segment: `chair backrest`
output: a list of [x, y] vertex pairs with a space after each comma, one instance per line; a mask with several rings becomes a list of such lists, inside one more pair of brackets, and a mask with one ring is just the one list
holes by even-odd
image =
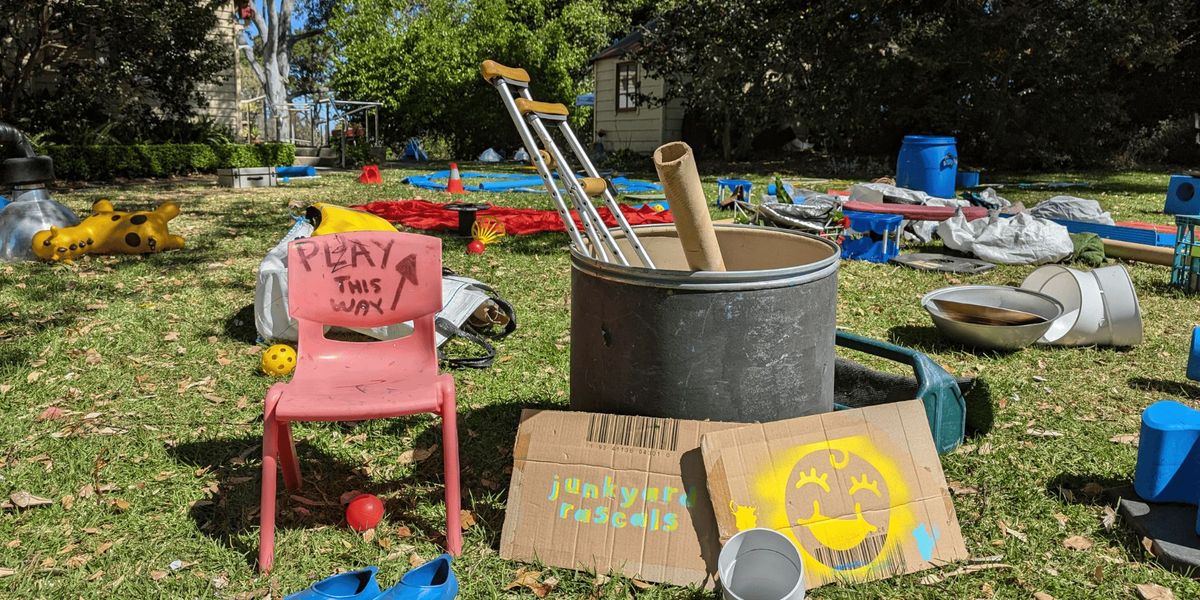
[[350, 232], [301, 239], [290, 242], [288, 250], [288, 298], [290, 315], [297, 320], [342, 327], [370, 328], [410, 321], [431, 321], [441, 307], [441, 240], [434, 237], [400, 232]]

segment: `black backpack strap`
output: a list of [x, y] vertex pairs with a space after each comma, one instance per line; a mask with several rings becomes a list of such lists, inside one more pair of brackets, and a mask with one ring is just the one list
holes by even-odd
[[438, 359], [451, 368], [474, 368], [481, 369], [490, 367], [494, 361], [496, 353], [495, 349], [486, 339], [474, 332], [460, 327], [441, 317], [436, 317], [435, 322], [436, 329], [448, 338], [460, 337], [474, 343], [484, 350], [484, 355], [475, 357], [448, 358], [439, 346], [438, 350]]

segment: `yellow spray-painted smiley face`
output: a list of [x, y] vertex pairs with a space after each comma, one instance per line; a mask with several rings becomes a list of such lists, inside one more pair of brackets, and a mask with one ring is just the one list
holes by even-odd
[[888, 556], [893, 555], [902, 538], [897, 533], [911, 527], [913, 517], [907, 508], [908, 492], [895, 464], [864, 435], [822, 441], [793, 448], [784, 456], [780, 456], [771, 470], [760, 474], [755, 485], [760, 501], [760, 525], [789, 533], [801, 548], [806, 567], [819, 579], [863, 576], [870, 571], [890, 568]]
[[[832, 557], [831, 567], [838, 568], [871, 563], [883, 547], [878, 541], [889, 531], [890, 511], [888, 484], [876, 467], [856, 454], [848, 451], [827, 450], [809, 453], [796, 463], [788, 480], [788, 512], [792, 522], [801, 526], [797, 531], [804, 546], [831, 550], [824, 555]], [[828, 515], [847, 515], [835, 518]]]
[[261, 354], [261, 367], [264, 373], [271, 376], [279, 377], [288, 375], [295, 369], [297, 356], [295, 351], [292, 347], [282, 344], [274, 344]]

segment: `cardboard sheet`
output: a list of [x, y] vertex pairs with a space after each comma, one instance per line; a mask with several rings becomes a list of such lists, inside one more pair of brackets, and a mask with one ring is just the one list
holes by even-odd
[[705, 433], [701, 443], [710, 492], [722, 543], [741, 529], [768, 527], [788, 535], [801, 549], [808, 589], [836, 581], [857, 582], [881, 579], [968, 558], [924, 409], [919, 401], [906, 401]]
[[514, 447], [514, 464], [500, 551], [503, 559], [541, 562], [552, 566], [588, 570], [600, 573], [618, 572], [647, 581], [713, 587], [719, 548], [713, 512], [706, 492], [703, 462], [699, 448], [701, 435], [741, 426], [736, 424], [571, 412], [525, 410]]

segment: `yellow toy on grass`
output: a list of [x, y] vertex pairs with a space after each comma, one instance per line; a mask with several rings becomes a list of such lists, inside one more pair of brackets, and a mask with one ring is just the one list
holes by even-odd
[[274, 344], [261, 354], [261, 368], [265, 374], [276, 377], [280, 377], [288, 375], [295, 369], [297, 357], [296, 352], [292, 347], [284, 344]]
[[38, 257], [44, 260], [69, 263], [82, 254], [142, 254], [184, 248], [184, 238], [169, 233], [167, 222], [179, 214], [179, 207], [173, 202], [165, 202], [152, 211], [115, 211], [113, 205], [107, 200], [99, 200], [92, 206], [93, 214], [74, 227], [53, 228], [35, 233], [32, 240], [32, 251]]

